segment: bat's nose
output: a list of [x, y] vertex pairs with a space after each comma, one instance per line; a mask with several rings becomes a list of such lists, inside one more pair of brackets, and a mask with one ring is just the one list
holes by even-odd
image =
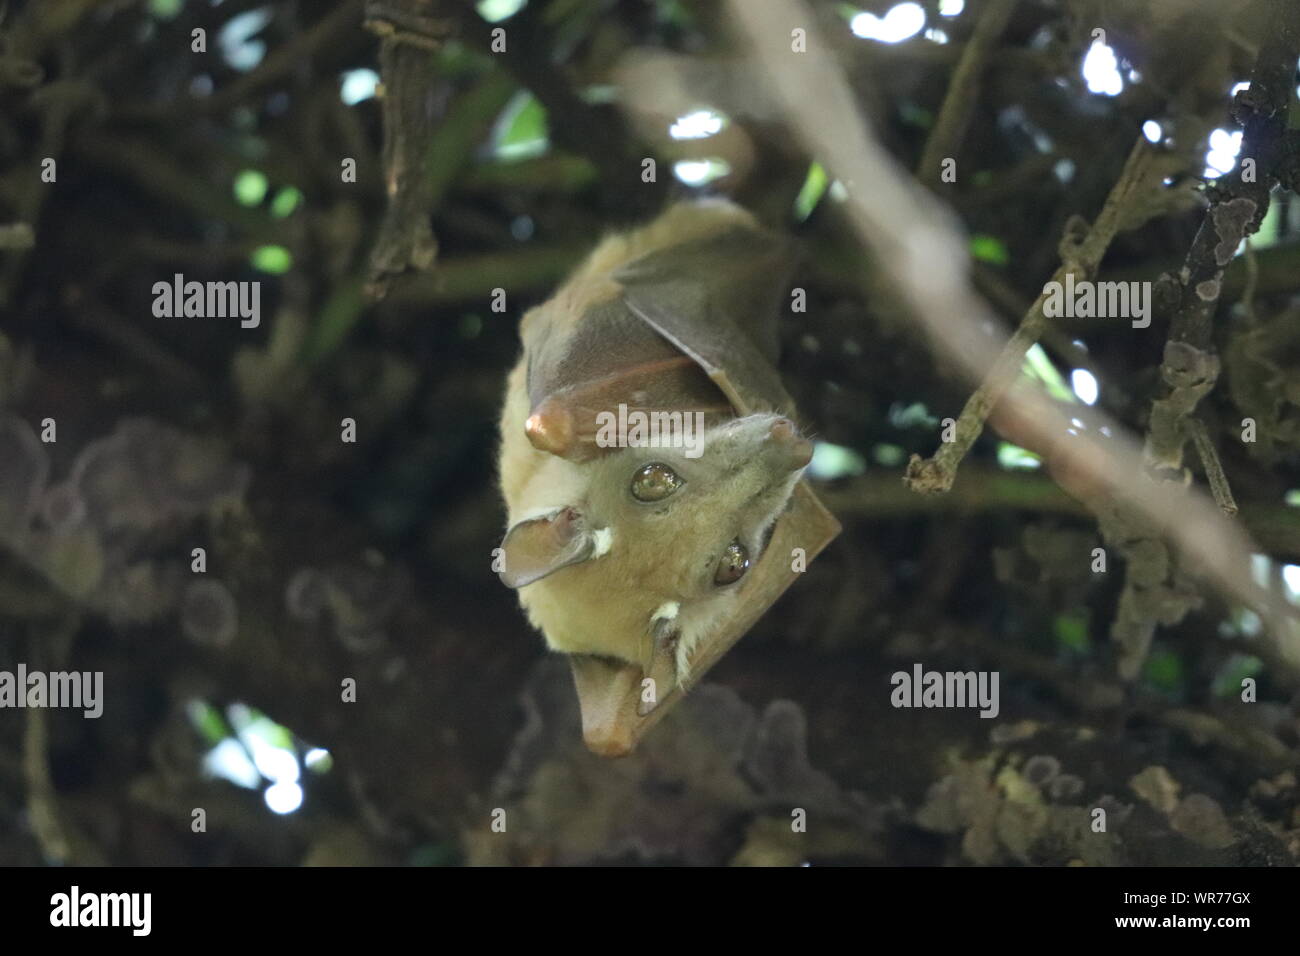
[[778, 418], [770, 427], [770, 437], [774, 444], [780, 451], [784, 461], [791, 470], [799, 469], [808, 465], [811, 460], [813, 452], [813, 444], [801, 435], [793, 422], [785, 418]]

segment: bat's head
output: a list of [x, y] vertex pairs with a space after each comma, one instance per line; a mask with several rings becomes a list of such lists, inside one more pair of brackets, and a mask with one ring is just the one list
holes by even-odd
[[587, 518], [612, 532], [608, 553], [612, 567], [626, 569], [625, 587], [651, 592], [662, 603], [679, 603], [677, 616], [685, 620], [701, 604], [723, 603], [762, 555], [774, 522], [789, 502], [793, 488], [811, 458], [812, 445], [789, 420], [769, 413], [733, 419], [705, 431], [699, 447], [624, 448], [593, 463], [586, 505]]
[[811, 458], [812, 446], [789, 419], [773, 414], [754, 414], [712, 426], [697, 443], [659, 443], [668, 447], [622, 447], [582, 466], [583, 484], [563, 506], [516, 523], [504, 541], [506, 583], [516, 587], [537, 584], [520, 593], [531, 616], [555, 650], [615, 659], [684, 680], [690, 653], [730, 611], [740, 585], [762, 555], [777, 518], [788, 505], [796, 483]]

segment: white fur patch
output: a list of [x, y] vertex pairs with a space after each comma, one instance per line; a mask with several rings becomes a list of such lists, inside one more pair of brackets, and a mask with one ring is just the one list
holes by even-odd
[[676, 649], [676, 674], [679, 686], [684, 686], [691, 674], [690, 658], [699, 642], [699, 633], [688, 633], [683, 630], [679, 635], [678, 643]]
[[677, 616], [680, 609], [680, 602], [673, 601], [669, 601], [659, 607], [652, 615], [651, 620], [674, 620]]
[[598, 558], [609, 552], [612, 546], [613, 538], [613, 532], [611, 528], [607, 528], [596, 529], [592, 534], [593, 544], [594, 548], [592, 558]]

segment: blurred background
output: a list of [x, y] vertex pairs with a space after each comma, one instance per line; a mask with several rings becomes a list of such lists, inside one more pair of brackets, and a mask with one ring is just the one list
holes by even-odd
[[[11, 864], [1294, 864], [1300, 856], [1300, 636], [1264, 634], [1255, 614], [1192, 582], [1162, 620], [1136, 680], [1120, 680], [1110, 632], [1126, 577], [1123, 560], [1094, 574], [1097, 520], [1053, 482], [1037, 455], [985, 430], [946, 496], [918, 496], [900, 480], [910, 454], [929, 455], [969, 394], [853, 236], [842, 208], [848, 188], [801, 148], [712, 0], [500, 0], [388, 3], [239, 0], [8, 0], [0, 15], [0, 667], [104, 672], [103, 717], [62, 710], [0, 709], [0, 862]], [[490, 568], [505, 518], [495, 485], [496, 418], [506, 373], [519, 355], [518, 322], [606, 232], [644, 221], [673, 199], [727, 195], [796, 240], [807, 311], [782, 316], [783, 378], [818, 443], [809, 475], [845, 532], [630, 759], [607, 763], [582, 750], [572, 683]], [[1164, 186], [1108, 250], [1101, 279], [1150, 281], [1181, 266], [1218, 178], [1234, 168], [1242, 134], [1231, 113], [1275, 12], [1270, 2], [1019, 0], [992, 41], [956, 152], [958, 182], [933, 185], [966, 226], [976, 288], [1014, 326], [1054, 272], [1070, 217], [1094, 219], [1139, 135], [1160, 152]], [[1224, 372], [1199, 409], [1254, 541], [1256, 582], [1293, 603], [1300, 597], [1300, 202], [1279, 188], [1261, 229], [1227, 266], [1214, 335]], [[916, 169], [957, 66], [988, 3], [970, 0], [810, 3], [866, 121], [903, 166]], [[1022, 374], [1087, 428], [1097, 407], [1142, 434], [1169, 324], [1159, 305], [1143, 334], [1118, 319], [1059, 319], [1029, 352]], [[1001, 716], [890, 707], [891, 673], [926, 668], [1000, 672]], [[261, 321], [156, 316], [154, 284], [185, 280], [261, 282]], [[1245, 416], [1259, 423], [1256, 442], [1239, 440]], [[1094, 808], [1108, 811], [1105, 834], [1090, 830]], [[1242, 679], [1256, 680], [1257, 702], [1242, 703]], [[807, 812], [807, 832], [792, 832], [792, 809]]]

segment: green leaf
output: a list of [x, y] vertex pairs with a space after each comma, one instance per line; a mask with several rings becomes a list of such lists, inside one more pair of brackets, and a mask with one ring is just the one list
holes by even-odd
[[888, 418], [891, 426], [897, 429], [903, 429], [915, 427], [932, 427], [938, 424], [939, 418], [931, 414], [923, 402], [915, 402], [905, 406], [900, 403], [892, 405], [888, 412]]
[[998, 443], [997, 456], [1000, 467], [1010, 470], [1026, 470], [1035, 469], [1041, 466], [1041, 459], [1033, 453], [1025, 449], [1004, 441]]
[[1041, 382], [1052, 397], [1062, 401], [1076, 404], [1080, 402], [1072, 389], [1048, 357], [1040, 345], [1035, 344], [1027, 351], [1022, 373]]
[[278, 275], [286, 273], [292, 266], [292, 257], [289, 251], [282, 246], [274, 245], [268, 245], [255, 248], [250, 257], [250, 262], [255, 269], [266, 273]]
[[829, 180], [823, 166], [816, 161], [810, 164], [806, 178], [795, 201], [794, 208], [795, 218], [800, 222], [807, 220], [818, 204], [825, 193], [829, 184]]
[[367, 302], [364, 292], [364, 281], [357, 276], [340, 284], [323, 307], [319, 318], [310, 331], [301, 351], [302, 364], [315, 365], [336, 351], [363, 314]]
[[270, 211], [273, 218], [284, 218], [290, 215], [300, 204], [303, 198], [301, 191], [294, 187], [285, 187], [278, 191], [271, 203]]
[[872, 448], [873, 456], [877, 463], [885, 467], [896, 467], [902, 465], [907, 456], [904, 448], [898, 445], [889, 443], [879, 443]]
[[971, 235], [970, 242], [970, 253], [974, 259], [1003, 267], [1010, 262], [1010, 255], [1004, 243], [998, 238], [982, 234]]
[[187, 712], [192, 724], [208, 743], [215, 745], [233, 734], [219, 710], [203, 700], [195, 699], [189, 702], [187, 706]]
[[1264, 662], [1259, 658], [1252, 655], [1232, 654], [1213, 681], [1212, 688], [1213, 694], [1218, 697], [1236, 697], [1241, 694], [1243, 679], [1258, 677], [1264, 669]]
[[1145, 670], [1145, 677], [1152, 686], [1166, 692], [1173, 693], [1182, 690], [1184, 678], [1184, 670], [1181, 658], [1171, 651], [1157, 651], [1152, 653], [1148, 659]]
[[1054, 630], [1057, 641], [1060, 646], [1084, 655], [1089, 652], [1091, 647], [1088, 632], [1088, 621], [1086, 612], [1079, 610], [1074, 610], [1057, 616], [1054, 621]]
[[1278, 244], [1281, 238], [1282, 215], [1283, 203], [1270, 203], [1269, 208], [1263, 219], [1257, 232], [1247, 240], [1252, 248], [1258, 251]]
[[184, 0], [149, 0], [149, 6], [151, 14], [159, 19], [166, 20], [172, 19], [179, 14], [183, 6]]
[[530, 92], [524, 91], [517, 94], [507, 105], [498, 124], [494, 150], [495, 157], [501, 160], [513, 161], [543, 155], [549, 147], [547, 110]]
[[233, 191], [236, 199], [241, 205], [251, 207], [260, 205], [265, 197], [268, 187], [267, 177], [261, 172], [256, 170], [243, 170], [234, 178]]
[[490, 142], [494, 130], [501, 135], [508, 124], [508, 114], [512, 101], [518, 102], [518, 85], [505, 70], [494, 69], [456, 97], [443, 118], [426, 150], [424, 164], [428, 182], [430, 209], [437, 209], [449, 188], [461, 176], [486, 139]]

